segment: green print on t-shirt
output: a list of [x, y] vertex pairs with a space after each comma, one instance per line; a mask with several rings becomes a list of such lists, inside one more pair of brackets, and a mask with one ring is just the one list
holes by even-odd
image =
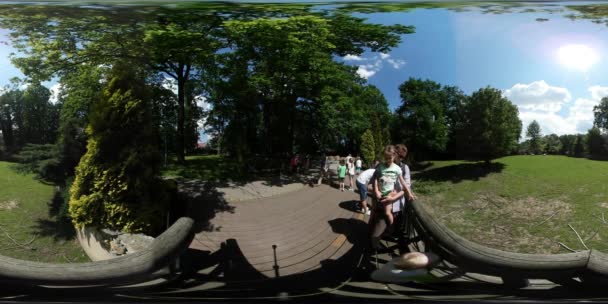
[[395, 188], [395, 184], [398, 180], [399, 176], [401, 175], [401, 171], [400, 167], [393, 163], [389, 168], [385, 167], [384, 165], [380, 165], [379, 170], [378, 184], [381, 193], [383, 197], [388, 195]]

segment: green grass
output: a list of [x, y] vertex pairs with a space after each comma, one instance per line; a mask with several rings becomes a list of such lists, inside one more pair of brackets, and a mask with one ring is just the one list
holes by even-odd
[[511, 156], [495, 160], [489, 168], [483, 164], [459, 161], [435, 161], [432, 166], [414, 175], [414, 190], [433, 214], [456, 232], [471, 240], [499, 249], [531, 253], [548, 253], [569, 252], [557, 243], [558, 241], [575, 250], [585, 250], [574, 230], [578, 232], [588, 247], [608, 252], [608, 225], [602, 219], [602, 213], [608, 223], [608, 162], [561, 156], [540, 156]]
[[55, 187], [51, 185], [44, 184], [34, 179], [32, 174], [25, 175], [15, 172], [12, 168], [14, 164], [6, 162], [0, 162], [0, 254], [16, 258], [35, 261], [61, 263], [90, 261], [75, 238], [75, 232], [71, 224], [58, 219], [56, 215], [58, 211], [58, 204]]
[[220, 156], [213, 155], [186, 156], [186, 163], [183, 165], [178, 164], [174, 161], [168, 164], [167, 168], [162, 170], [162, 175], [168, 177], [181, 177], [189, 179], [197, 179], [205, 181], [212, 181], [241, 180], [245, 177], [239, 172], [237, 164], [234, 160]]

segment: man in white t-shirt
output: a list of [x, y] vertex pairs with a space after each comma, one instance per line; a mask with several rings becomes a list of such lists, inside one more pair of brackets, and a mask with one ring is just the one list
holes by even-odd
[[367, 198], [368, 186], [375, 172], [375, 168], [371, 168], [360, 173], [356, 180], [356, 184], [360, 195], [361, 212], [368, 215], [371, 213], [367, 205]]

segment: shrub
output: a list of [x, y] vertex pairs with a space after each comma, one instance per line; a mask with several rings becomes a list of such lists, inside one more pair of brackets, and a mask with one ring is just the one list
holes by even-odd
[[76, 174], [74, 182], [70, 189], [69, 213], [74, 223], [78, 227], [86, 225], [102, 227], [129, 232], [142, 232], [154, 235], [162, 230], [169, 199], [166, 183], [158, 178], [160, 161], [157, 140], [157, 131], [151, 122], [150, 114], [146, 107], [143, 90], [138, 88], [139, 82], [131, 74], [123, 72], [118, 65], [113, 72], [119, 74], [110, 81], [100, 102], [95, 105], [86, 130], [88, 137], [87, 150], [76, 169]]

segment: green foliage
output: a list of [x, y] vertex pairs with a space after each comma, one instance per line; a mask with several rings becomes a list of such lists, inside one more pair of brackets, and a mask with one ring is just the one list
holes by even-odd
[[48, 181], [61, 184], [64, 180], [65, 177], [63, 167], [61, 161], [61, 156], [59, 150], [55, 144], [46, 144], [42, 145], [34, 144], [27, 144], [15, 157], [20, 164], [17, 167], [19, 171], [36, 174], [38, 178]]
[[75, 226], [91, 225], [132, 232], [144, 232], [156, 235], [163, 227], [163, 220], [169, 196], [162, 181], [158, 180], [159, 166], [159, 159], [157, 141], [157, 131], [151, 123], [151, 118], [144, 96], [145, 89], [138, 75], [121, 64], [116, 64], [112, 72], [113, 76], [109, 82], [100, 101], [95, 105], [86, 131], [88, 136], [87, 152], [81, 159], [76, 169], [76, 176], [70, 191], [70, 202], [69, 211]]
[[87, 136], [85, 132], [91, 107], [99, 101], [102, 91], [102, 77], [108, 68], [86, 65], [80, 65], [74, 72], [67, 75], [62, 78], [62, 88], [60, 98], [63, 104], [60, 115], [59, 133], [58, 144], [61, 150], [62, 161], [67, 175], [74, 175], [74, 170], [83, 154], [86, 152], [86, 146]]
[[364, 160], [368, 165], [369, 166], [374, 163], [375, 157], [375, 146], [374, 137], [371, 130], [367, 129], [363, 134], [361, 138], [361, 145], [360, 150]]
[[608, 157], [608, 150], [606, 150], [606, 145], [605, 138], [597, 127], [588, 130], [587, 137], [587, 150], [592, 157], [597, 158], [601, 158]]
[[497, 89], [487, 87], [474, 92], [464, 105], [463, 127], [457, 136], [462, 155], [475, 159], [480, 159], [488, 162], [492, 159], [498, 157], [514, 152], [517, 147], [517, 143], [521, 133], [522, 124], [519, 119], [517, 107], [511, 103], [507, 98], [502, 97], [501, 91]]
[[444, 96], [441, 85], [433, 81], [410, 78], [399, 86], [400, 95], [402, 100], [402, 104], [397, 110], [399, 124], [398, 129], [398, 138], [414, 146], [420, 155], [427, 155], [433, 151], [444, 151], [448, 140], [448, 130], [444, 113], [444, 104], [442, 100]]
[[562, 144], [559, 138], [556, 134], [551, 134], [549, 135], [548, 135], [543, 138], [544, 146], [544, 152], [548, 154], [559, 154], [562, 148]]
[[583, 157], [585, 153], [586, 139], [584, 135], [578, 134], [576, 136], [576, 140], [574, 145], [573, 154], [576, 157]]
[[530, 148], [531, 152], [535, 154], [539, 154], [541, 151], [541, 130], [539, 125], [537, 121], [533, 120], [528, 126], [527, 128], [526, 135], [530, 140]]
[[562, 135], [559, 137], [561, 144], [560, 154], [565, 155], [570, 155], [570, 156], [574, 155], [574, 149], [576, 141], [576, 135], [573, 135], [569, 134], [567, 135]]
[[593, 110], [594, 114], [594, 126], [595, 126], [603, 130], [605, 131], [603, 132], [608, 132], [608, 97], [603, 97], [599, 105], [595, 106]]

